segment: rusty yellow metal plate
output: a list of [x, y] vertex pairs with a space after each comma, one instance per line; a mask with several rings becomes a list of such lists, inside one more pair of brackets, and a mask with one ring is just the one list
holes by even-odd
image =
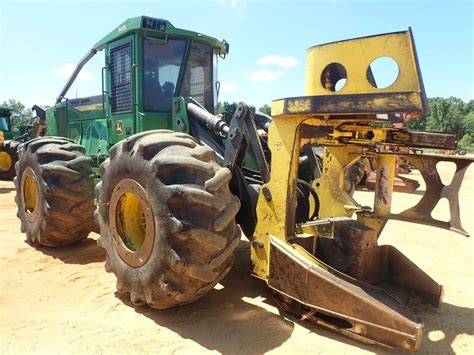
[[[316, 115], [357, 115], [385, 113], [428, 113], [428, 106], [411, 29], [404, 31], [359, 38], [319, 45], [309, 48], [307, 54], [305, 96], [280, 99], [272, 102], [272, 116], [310, 117]], [[384, 71], [380, 77], [375, 76], [371, 64], [382, 57], [394, 65], [393, 81], [383, 88], [378, 79], [386, 79]]]
[[[333, 95], [381, 93], [410, 92], [424, 92], [415, 48], [412, 36], [411, 29], [407, 31], [397, 32], [354, 39], [315, 46], [307, 50], [306, 78], [305, 95], [309, 96], [316, 95]], [[370, 81], [370, 72], [369, 66], [376, 58], [388, 57], [394, 60], [398, 67], [398, 75], [393, 84], [385, 88], [376, 88]], [[338, 92], [322, 86], [328, 75], [338, 75], [337, 69], [332, 73], [325, 72], [325, 68], [331, 65], [335, 68], [334, 63], [338, 64], [345, 69], [347, 80], [344, 86]]]

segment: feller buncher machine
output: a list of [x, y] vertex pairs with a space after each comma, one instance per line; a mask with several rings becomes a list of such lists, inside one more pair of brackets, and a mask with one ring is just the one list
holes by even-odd
[[[52, 106], [46, 110], [47, 135], [21, 144], [15, 181], [19, 220], [29, 243], [56, 248], [83, 239], [95, 228], [101, 234], [97, 244], [106, 251], [106, 270], [116, 275], [118, 292], [128, 292], [132, 303], [162, 309], [187, 304], [205, 295], [229, 273], [242, 230], [249, 240], [253, 275], [267, 283], [284, 310], [363, 342], [404, 349], [418, 349], [424, 325], [417, 315], [393, 296], [418, 297], [436, 307], [441, 302], [443, 288], [394, 247], [376, 243], [388, 219], [427, 224], [467, 235], [460, 222], [458, 195], [463, 176], [472, 158], [401, 153], [398, 147], [456, 149], [455, 135], [414, 132], [381, 124], [383, 114], [425, 114], [428, 107], [411, 30], [324, 44], [308, 49], [305, 96], [274, 100], [271, 118], [242, 103], [218, 116], [215, 112], [218, 83], [216, 74], [217, 60], [227, 55], [229, 44], [195, 32], [179, 29], [166, 20], [142, 16], [127, 20], [93, 46], [79, 64]], [[390, 212], [396, 161], [400, 155], [419, 170], [426, 181], [426, 192], [417, 205], [399, 214]], [[373, 206], [360, 206], [344, 188], [348, 169], [366, 156], [377, 161], [377, 175]], [[85, 63], [101, 50], [105, 51], [105, 65], [102, 70], [102, 94], [95, 97], [68, 99], [64, 96]], [[381, 55], [393, 58], [399, 69], [395, 82], [387, 88], [378, 88], [369, 64]], [[435, 166], [440, 161], [454, 162], [457, 168], [450, 186], [443, 185]], [[430, 213], [442, 197], [449, 201], [451, 215], [448, 223], [434, 219]], [[315, 154], [323, 148], [322, 165]], [[339, 80], [345, 79], [345, 85], [338, 89]]]
[[37, 114], [35, 124], [21, 125], [16, 132], [12, 129], [11, 118], [12, 111], [8, 108], [0, 107], [0, 180], [4, 180], [11, 181], [15, 175], [15, 164], [18, 159], [17, 149], [20, 143], [34, 138], [40, 136], [44, 136], [46, 132], [45, 121], [45, 111], [39, 106], [35, 105], [33, 109]]
[[11, 125], [11, 110], [7, 108], [0, 107], [0, 180], [12, 180], [15, 174], [15, 163], [18, 157], [16, 151], [18, 143], [12, 140], [11, 140], [14, 136]]

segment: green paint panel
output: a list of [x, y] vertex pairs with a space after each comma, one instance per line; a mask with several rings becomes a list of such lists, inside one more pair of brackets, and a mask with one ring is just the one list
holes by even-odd
[[108, 157], [108, 136], [107, 119], [98, 119], [83, 123], [84, 130], [83, 139], [80, 144], [85, 147], [86, 155], [91, 156], [96, 158], [98, 164], [104, 160]]
[[149, 113], [147, 114], [143, 114], [139, 115], [138, 120], [140, 131], [144, 131], [156, 129], [171, 129], [171, 113]]
[[81, 144], [82, 136], [82, 126], [80, 121], [76, 121], [75, 123], [74, 121], [68, 123], [68, 137], [75, 141], [76, 143]]
[[47, 131], [47, 135], [52, 136], [59, 136], [58, 132], [56, 116], [55, 117], [56, 106], [52, 106], [54, 107], [47, 108], [46, 111], [46, 119]]
[[189, 121], [187, 113], [186, 105], [185, 101], [183, 97], [173, 97], [173, 103], [172, 108], [173, 106], [172, 117], [172, 129], [178, 132], [180, 131], [189, 134], [190, 130]]

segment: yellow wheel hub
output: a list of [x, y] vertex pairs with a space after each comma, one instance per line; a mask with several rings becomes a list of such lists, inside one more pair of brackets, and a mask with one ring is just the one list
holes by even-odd
[[23, 210], [28, 221], [33, 222], [37, 219], [39, 212], [39, 190], [38, 183], [36, 175], [32, 169], [28, 167], [23, 173], [21, 183], [21, 195]]
[[10, 155], [6, 152], [2, 152], [4, 151], [0, 152], [0, 171], [9, 171], [13, 164], [13, 161]]
[[145, 264], [150, 257], [153, 249], [154, 239], [154, 220], [146, 192], [142, 186], [134, 180], [130, 179], [124, 179], [117, 184], [112, 194], [110, 203], [109, 218], [112, 235], [118, 253], [124, 262], [133, 267], [139, 267]]

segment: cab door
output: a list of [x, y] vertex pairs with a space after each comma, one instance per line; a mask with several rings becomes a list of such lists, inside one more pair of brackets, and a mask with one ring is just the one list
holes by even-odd
[[135, 124], [136, 113], [135, 96], [135, 65], [136, 59], [134, 54], [135, 42], [134, 35], [130, 35], [107, 45], [107, 87], [106, 91], [107, 111], [107, 118], [109, 130], [110, 143], [113, 144], [135, 133], [136, 129]]

